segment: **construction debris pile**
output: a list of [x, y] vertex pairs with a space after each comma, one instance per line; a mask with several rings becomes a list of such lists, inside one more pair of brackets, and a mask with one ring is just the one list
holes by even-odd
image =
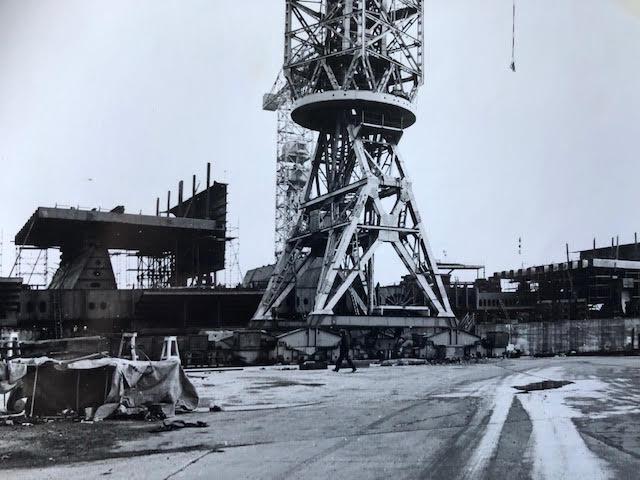
[[[0, 391], [3, 395], [5, 414], [0, 414], [0, 421], [21, 422], [26, 419], [72, 419], [88, 421], [100, 421], [109, 418], [125, 417], [150, 420], [173, 417], [176, 413], [192, 411], [197, 408], [199, 399], [197, 391], [185, 374], [178, 355], [167, 355], [159, 361], [110, 357], [106, 352], [97, 352], [78, 356], [77, 352], [68, 351], [56, 352], [50, 347], [47, 355], [24, 357], [20, 354], [20, 344], [13, 342], [3, 347], [5, 359], [0, 360]], [[49, 342], [49, 346], [71, 343], [64, 340]]]

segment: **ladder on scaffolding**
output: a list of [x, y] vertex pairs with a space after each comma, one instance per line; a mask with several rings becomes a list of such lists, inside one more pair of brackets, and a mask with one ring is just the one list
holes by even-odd
[[52, 323], [53, 337], [57, 339], [58, 338], [63, 338], [63, 309], [62, 305], [61, 292], [56, 289], [52, 289], [51, 307], [52, 317]]

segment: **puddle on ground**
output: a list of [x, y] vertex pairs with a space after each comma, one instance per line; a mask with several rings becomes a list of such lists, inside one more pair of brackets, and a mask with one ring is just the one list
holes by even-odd
[[320, 387], [326, 385], [322, 383], [300, 382], [288, 380], [276, 380], [274, 381], [269, 381], [259, 382], [252, 386], [251, 388], [255, 390], [262, 390], [266, 389], [275, 388], [295, 386]]
[[575, 383], [570, 381], [564, 381], [546, 380], [544, 381], [531, 383], [526, 385], [511, 387], [521, 391], [518, 393], [527, 393], [531, 391], [557, 389], [570, 384]]

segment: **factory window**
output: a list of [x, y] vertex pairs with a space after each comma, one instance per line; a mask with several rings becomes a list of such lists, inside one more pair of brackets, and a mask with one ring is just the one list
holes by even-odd
[[27, 312], [29, 313], [33, 313], [34, 311], [34, 303], [30, 301], [28, 302], [27, 303]]
[[88, 307], [90, 310], [94, 310], [95, 308], [95, 303], [93, 302], [89, 302]]
[[102, 310], [106, 310], [107, 306], [107, 303], [105, 302], [101, 302], [100, 305], [100, 309]]
[[99, 288], [101, 287], [101, 283], [97, 282], [92, 282], [91, 284], [90, 282], [90, 287], [93, 288]]
[[38, 307], [40, 313], [45, 313], [47, 310], [46, 302], [42, 301], [40, 301]]

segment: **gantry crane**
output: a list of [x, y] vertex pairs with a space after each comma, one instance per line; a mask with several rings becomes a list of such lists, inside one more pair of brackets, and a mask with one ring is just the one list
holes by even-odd
[[[428, 242], [425, 223], [419, 214], [405, 164], [397, 149], [404, 130], [416, 122], [415, 98], [423, 80], [424, 37], [423, 22], [424, 0], [400, 0], [392, 2], [337, 0], [309, 3], [302, 0], [287, 0], [285, 19], [285, 59], [283, 69], [287, 87], [274, 87], [273, 97], [265, 98], [265, 104], [278, 105], [279, 91], [288, 99], [278, 111], [292, 124], [279, 131], [278, 163], [283, 165], [308, 162], [308, 149], [304, 148], [303, 161], [296, 146], [288, 142], [287, 133], [302, 127], [319, 132], [308, 180], [296, 215], [294, 228], [285, 230], [286, 241], [252, 324], [261, 327], [290, 325], [368, 327], [372, 326], [415, 327], [457, 326], [438, 267]], [[399, 258], [425, 300], [414, 305], [379, 305], [375, 276], [376, 250], [393, 251]]]

